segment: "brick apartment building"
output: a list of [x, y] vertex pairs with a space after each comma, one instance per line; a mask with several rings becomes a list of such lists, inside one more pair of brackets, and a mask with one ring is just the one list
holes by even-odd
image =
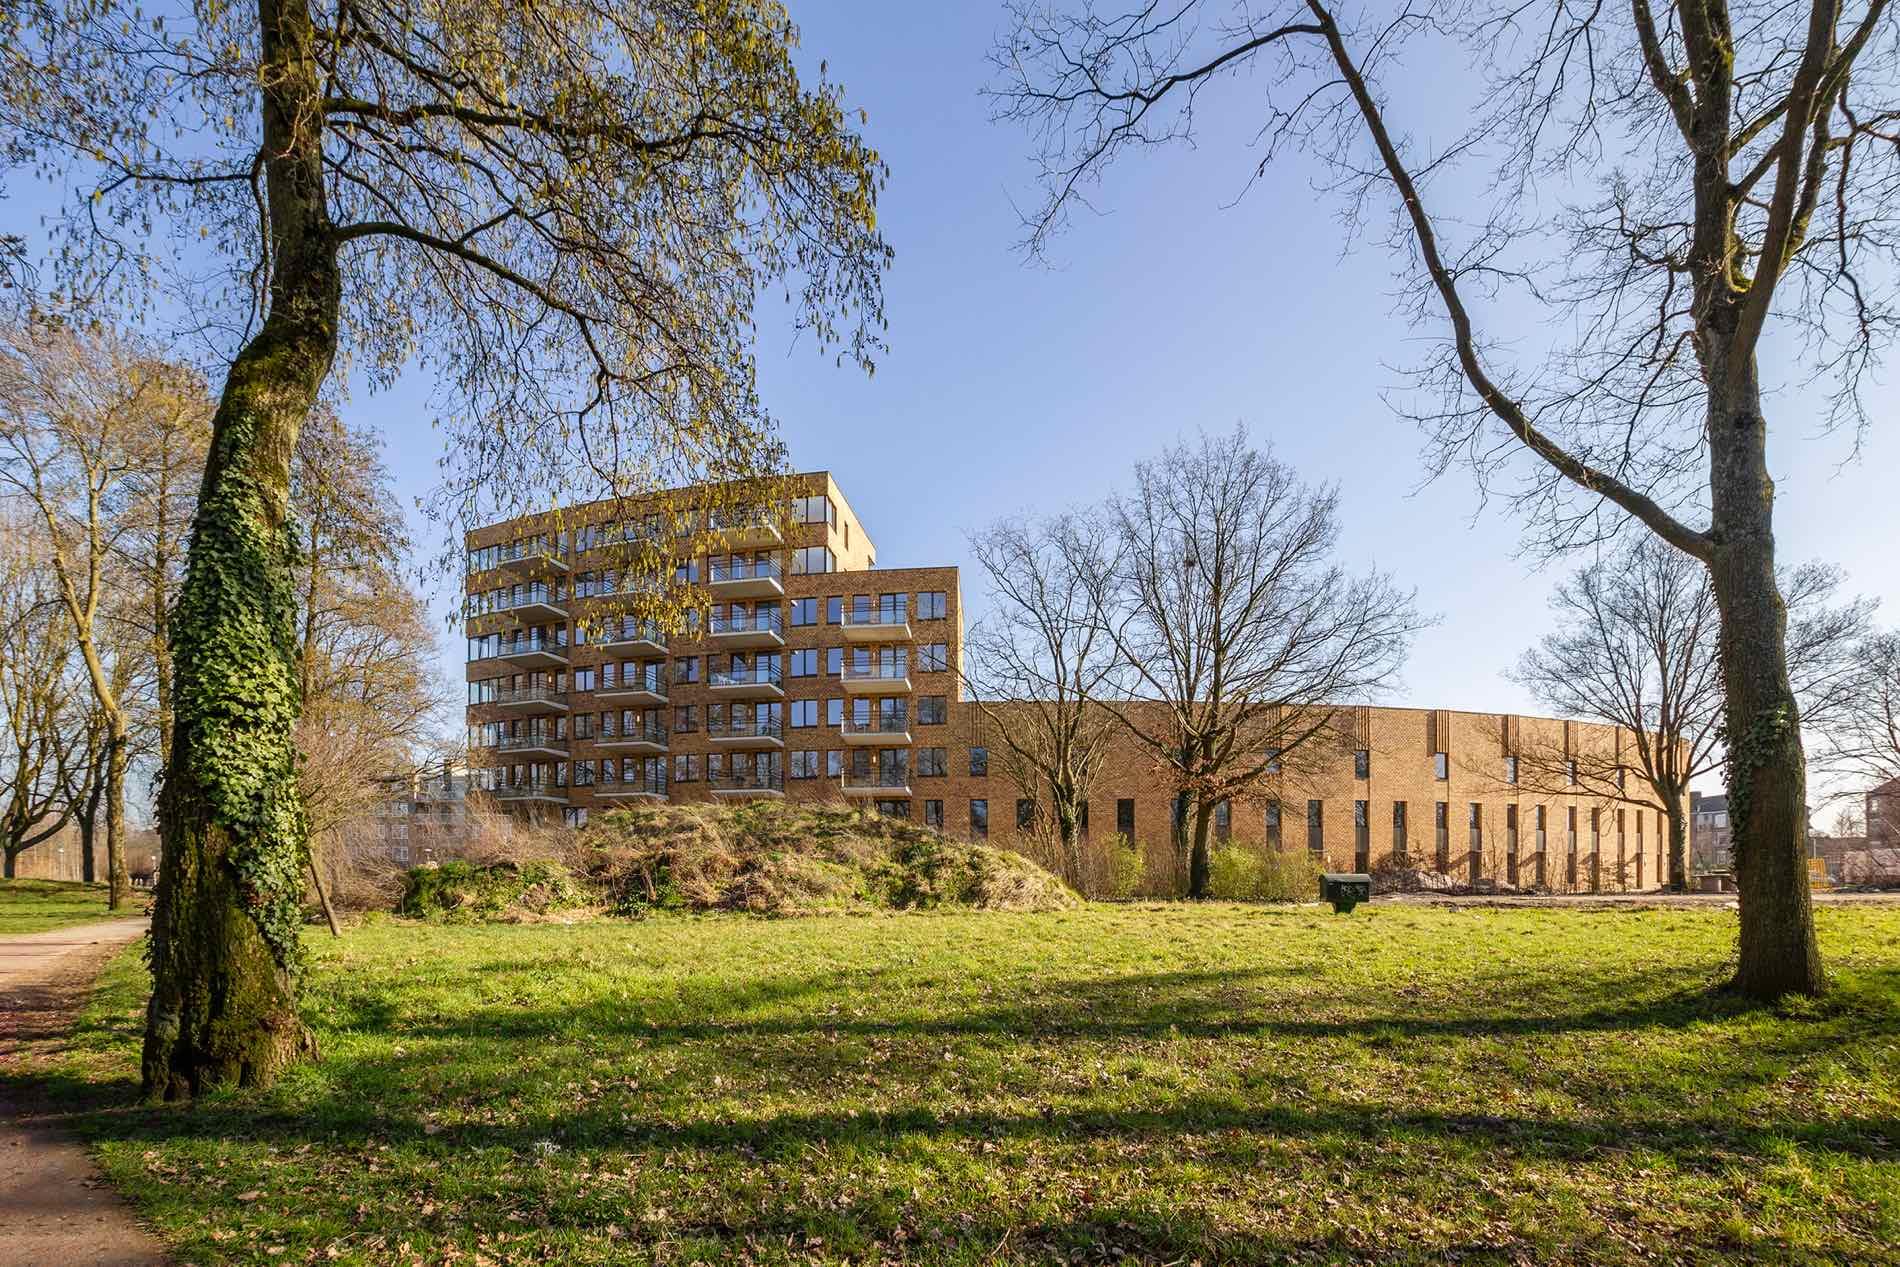
[[462, 848], [468, 824], [467, 812], [470, 771], [465, 764], [445, 762], [379, 779], [374, 828], [389, 859], [400, 864], [419, 863], [455, 855]]
[[[693, 535], [706, 552], [673, 560], [677, 576], [700, 585], [712, 606], [703, 625], [670, 637], [614, 613], [628, 604], [608, 543], [625, 541], [629, 507], [602, 503], [483, 528], [469, 534], [468, 721], [473, 784], [517, 812], [583, 824], [588, 814], [633, 802], [747, 798], [847, 799], [957, 835], [1002, 840], [1033, 829], [1037, 804], [1009, 775], [984, 714], [961, 693], [962, 612], [956, 567], [879, 568], [872, 540], [828, 472], [792, 476], [789, 504]], [[1214, 828], [1221, 838], [1268, 848], [1311, 850], [1332, 868], [1362, 870], [1399, 861], [1466, 877], [1564, 889], [1655, 887], [1666, 875], [1667, 820], [1631, 774], [1621, 796], [1596, 798], [1578, 787], [1519, 784], [1518, 746], [1615, 759], [1632, 746], [1628, 734], [1582, 723], [1437, 710], [1357, 707], [1340, 710], [1338, 757], [1252, 802], [1221, 807]], [[1130, 744], [1106, 760], [1084, 812], [1086, 829], [1164, 845], [1173, 832], [1174, 794], [1153, 760]]]

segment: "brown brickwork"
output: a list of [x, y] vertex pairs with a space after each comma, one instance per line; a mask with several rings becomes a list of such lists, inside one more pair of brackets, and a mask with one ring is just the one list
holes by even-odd
[[[641, 799], [688, 801], [757, 795], [858, 801], [971, 835], [976, 808], [987, 805], [987, 838], [1015, 842], [1021, 799], [999, 754], [973, 774], [972, 757], [997, 748], [984, 715], [960, 698], [963, 613], [956, 568], [875, 568], [875, 548], [828, 473], [794, 477], [795, 496], [830, 499], [835, 522], [807, 522], [745, 548], [746, 566], [720, 573], [704, 558], [695, 560], [718, 605], [717, 623], [693, 636], [675, 635], [663, 647], [575, 645], [576, 629], [596, 628], [615, 600], [577, 594], [590, 565], [587, 552], [471, 574], [471, 594], [540, 580], [550, 588], [529, 605], [470, 617], [469, 680], [497, 698], [470, 702], [471, 765], [493, 769], [508, 803], [534, 814], [579, 816]], [[1629, 735], [1583, 723], [1460, 712], [1359, 706], [1341, 709], [1329, 747], [1293, 761], [1254, 800], [1230, 806], [1229, 836], [1238, 845], [1267, 849], [1270, 805], [1279, 802], [1279, 849], [1314, 851], [1330, 870], [1410, 868], [1557, 891], [1656, 888], [1666, 875], [1667, 828], [1660, 807], [1588, 796], [1577, 789], [1511, 783], [1512, 756], [1521, 750], [1616, 756], [1629, 751]], [[1088, 797], [1090, 837], [1113, 837], [1123, 803], [1132, 803], [1133, 837], [1148, 853], [1151, 875], [1172, 865], [1172, 792], [1160, 763], [1131, 739], [1112, 750]], [[517, 521], [469, 534], [470, 550], [509, 543], [538, 531], [536, 521]], [[515, 654], [472, 639], [538, 627], [548, 642]], [[831, 550], [836, 571], [795, 571], [793, 551], [821, 544]], [[583, 506], [560, 518], [569, 527], [599, 518]], [[746, 777], [722, 787], [708, 776], [714, 766]], [[904, 717], [904, 729], [883, 729], [879, 713]], [[749, 564], [754, 555], [770, 559], [763, 578]], [[602, 762], [615, 763], [613, 783], [601, 779]], [[745, 675], [714, 680], [733, 671], [736, 650]], [[1637, 797], [1640, 780], [1630, 775], [1626, 796]], [[761, 670], [776, 655], [776, 680]], [[778, 617], [758, 618], [758, 602]]]

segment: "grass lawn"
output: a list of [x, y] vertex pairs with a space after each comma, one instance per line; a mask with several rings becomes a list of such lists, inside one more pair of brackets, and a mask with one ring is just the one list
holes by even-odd
[[107, 910], [107, 887], [103, 884], [37, 879], [0, 879], [0, 935], [38, 932], [110, 918], [138, 916], [146, 913], [149, 897], [142, 893], [134, 893], [119, 913]]
[[1312, 908], [1102, 906], [1052, 915], [963, 914], [790, 920], [679, 916], [578, 926], [436, 927], [384, 921], [334, 942], [317, 936], [309, 1008], [324, 1054], [271, 1092], [222, 1094], [187, 1110], [131, 1109], [143, 978], [136, 954], [110, 968], [62, 1077], [64, 1090], [118, 1101], [81, 1118], [106, 1167], [190, 1263], [456, 1263], [1169, 1261], [1531, 1262], [1894, 1261], [1900, 1247], [1900, 909], [1821, 909], [1817, 918], [1838, 986], [1827, 1002], [1754, 1010], [1709, 993], [1733, 949], [1733, 913], [1651, 910], [1598, 913], [1372, 906], [1345, 918]]

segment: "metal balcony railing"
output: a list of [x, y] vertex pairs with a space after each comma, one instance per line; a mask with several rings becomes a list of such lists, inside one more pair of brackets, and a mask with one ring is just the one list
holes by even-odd
[[784, 792], [784, 775], [782, 769], [731, 772], [709, 778], [708, 782], [713, 791], [738, 792], [756, 791], [763, 792]]
[[620, 743], [643, 742], [666, 747], [669, 742], [669, 731], [662, 722], [653, 722], [622, 729], [604, 725], [596, 734], [596, 743]]

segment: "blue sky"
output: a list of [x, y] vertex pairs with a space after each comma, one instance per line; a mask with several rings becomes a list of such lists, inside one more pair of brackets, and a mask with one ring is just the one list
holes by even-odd
[[[1280, 164], [1241, 198], [1255, 159], [1247, 87], [1229, 89], [1204, 116], [1199, 147], [1143, 152], [1114, 171], [1099, 196], [1105, 215], [1080, 217], [1045, 268], [1018, 255], [1018, 207], [1036, 199], [1026, 137], [989, 121], [986, 54], [1004, 15], [990, 0], [895, 5], [856, 0], [791, 0], [809, 64], [825, 59], [892, 171], [879, 214], [897, 258], [887, 281], [890, 352], [870, 379], [791, 339], [767, 311], [759, 353], [762, 389], [799, 469], [832, 469], [871, 533], [884, 566], [967, 564], [963, 534], [1002, 515], [1096, 501], [1125, 481], [1133, 463], [1185, 432], [1244, 424], [1309, 477], [1341, 484], [1345, 561], [1395, 572], [1442, 621], [1419, 638], [1394, 701], [1428, 707], [1534, 711], [1531, 701], [1500, 674], [1549, 623], [1545, 596], [1571, 560], [1548, 565], [1518, 557], [1521, 524], [1501, 502], [1479, 511], [1469, 475], [1456, 471], [1420, 489], [1422, 437], [1380, 398], [1419, 355], [1418, 334], [1389, 313], [1393, 269], [1376, 244], [1343, 254], [1335, 207], [1299, 162]], [[1770, 402], [1783, 558], [1826, 558], [1848, 569], [1852, 589], [1886, 598], [1886, 621], [1900, 620], [1900, 504], [1890, 478], [1900, 444], [1891, 389], [1875, 392], [1876, 426], [1855, 463], [1844, 438], [1817, 436], [1815, 401], [1787, 393]], [[353, 392], [345, 413], [381, 431], [400, 493], [411, 506], [430, 489], [440, 440], [429, 426], [428, 383], [413, 373], [388, 393]], [[1458, 78], [1423, 65], [1393, 86], [1401, 104], [1456, 110], [1440, 82]], [[461, 679], [461, 645], [444, 627], [442, 672]], [[965, 571], [965, 601], [981, 611], [981, 579]], [[432, 554], [438, 530], [415, 514], [415, 533]]]
[[[869, 380], [766, 324], [759, 352], [762, 388], [799, 469], [832, 469], [877, 543], [883, 566], [968, 564], [962, 535], [1002, 515], [1097, 500], [1125, 480], [1132, 464], [1182, 432], [1244, 423], [1310, 478], [1340, 482], [1346, 560], [1394, 571], [1442, 621], [1419, 638], [1395, 701], [1430, 707], [1534, 711], [1532, 702], [1501, 673], [1548, 623], [1546, 593], [1566, 566], [1519, 557], [1521, 522], [1500, 502], [1479, 511], [1470, 478], [1458, 471], [1420, 488], [1421, 435], [1380, 398], [1418, 353], [1417, 333], [1390, 315], [1391, 263], [1374, 244], [1343, 254], [1335, 208], [1297, 162], [1280, 166], [1240, 198], [1252, 165], [1244, 90], [1222, 98], [1232, 108], [1208, 112], [1199, 146], [1143, 153], [1114, 171], [1098, 197], [1105, 214], [1080, 216], [1046, 268], [1017, 254], [1018, 209], [1036, 198], [1025, 136], [988, 120], [986, 55], [1002, 13], [989, 3], [882, 6], [850, 0], [794, 2], [808, 61], [824, 58], [892, 169], [879, 217], [897, 258], [887, 282], [890, 352]], [[1853, 589], [1885, 597], [1889, 622], [1900, 606], [1900, 503], [1881, 474], [1895, 466], [1894, 406], [1885, 392], [1868, 446], [1850, 465], [1846, 440], [1815, 435], [1813, 401], [1790, 394], [1771, 406], [1783, 557], [1824, 557], [1847, 568]], [[389, 461], [410, 498], [426, 491], [435, 454], [418, 383], [385, 395], [355, 397], [348, 410], [389, 437]], [[965, 601], [981, 610], [981, 580], [965, 571]], [[459, 646], [447, 651], [445, 668], [459, 678]]]

